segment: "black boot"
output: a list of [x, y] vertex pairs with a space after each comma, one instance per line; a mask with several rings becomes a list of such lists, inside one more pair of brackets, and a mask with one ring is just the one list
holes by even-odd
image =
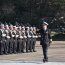
[[33, 52], [36, 52], [36, 50], [33, 50]]
[[47, 59], [43, 59], [44, 64], [46, 62], [48, 62], [48, 57]]

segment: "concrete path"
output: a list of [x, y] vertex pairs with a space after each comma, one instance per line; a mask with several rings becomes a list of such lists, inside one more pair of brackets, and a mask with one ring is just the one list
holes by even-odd
[[[29, 61], [27, 62], [33, 61], [38, 62], [42, 62], [43, 57], [42, 50], [41, 45], [40, 47], [39, 41], [37, 41], [36, 48], [37, 52], [27, 53], [14, 54], [6, 55], [0, 55], [0, 61], [2, 61], [3, 63], [4, 60], [9, 61]], [[65, 62], [65, 41], [53, 41], [53, 42], [50, 47], [48, 51], [49, 62]]]

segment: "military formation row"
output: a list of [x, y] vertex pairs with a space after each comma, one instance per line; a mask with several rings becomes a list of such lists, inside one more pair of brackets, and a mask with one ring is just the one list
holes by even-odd
[[26, 53], [31, 52], [36, 52], [35, 47], [37, 35], [36, 34], [36, 27], [32, 27], [26, 26], [26, 28], [23, 24], [23, 26], [15, 26], [17, 25], [13, 26], [12, 24], [10, 25], [7, 24], [5, 25], [1, 23], [0, 26], [0, 55], [7, 54], [9, 54], [16, 53], [14, 54], [19, 53], [23, 53], [28, 52]]

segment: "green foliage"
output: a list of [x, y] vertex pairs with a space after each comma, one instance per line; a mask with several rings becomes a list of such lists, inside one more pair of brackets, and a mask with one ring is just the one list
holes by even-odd
[[[3, 22], [5, 21], [10, 22], [14, 22], [15, 21], [27, 23], [28, 22], [32, 24], [33, 25], [34, 25], [38, 26], [42, 18], [48, 17], [48, 22], [50, 25], [50, 26], [55, 23], [57, 22], [53, 22], [51, 25], [51, 22], [55, 16], [58, 20], [59, 15], [58, 17], [57, 13], [60, 12], [61, 16], [63, 15], [61, 13], [65, 11], [65, 0], [0, 0], [0, 21], [4, 21]], [[50, 18], [51, 16], [51, 20]]]

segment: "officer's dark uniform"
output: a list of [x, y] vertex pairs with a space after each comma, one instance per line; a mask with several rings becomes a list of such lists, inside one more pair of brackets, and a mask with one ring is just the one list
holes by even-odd
[[49, 40], [52, 39], [50, 33], [48, 29], [44, 30], [43, 28], [39, 31], [41, 35], [41, 40], [40, 38], [41, 42], [40, 43], [42, 46], [44, 58], [43, 61], [48, 61], [47, 51], [48, 51], [49, 44]]

